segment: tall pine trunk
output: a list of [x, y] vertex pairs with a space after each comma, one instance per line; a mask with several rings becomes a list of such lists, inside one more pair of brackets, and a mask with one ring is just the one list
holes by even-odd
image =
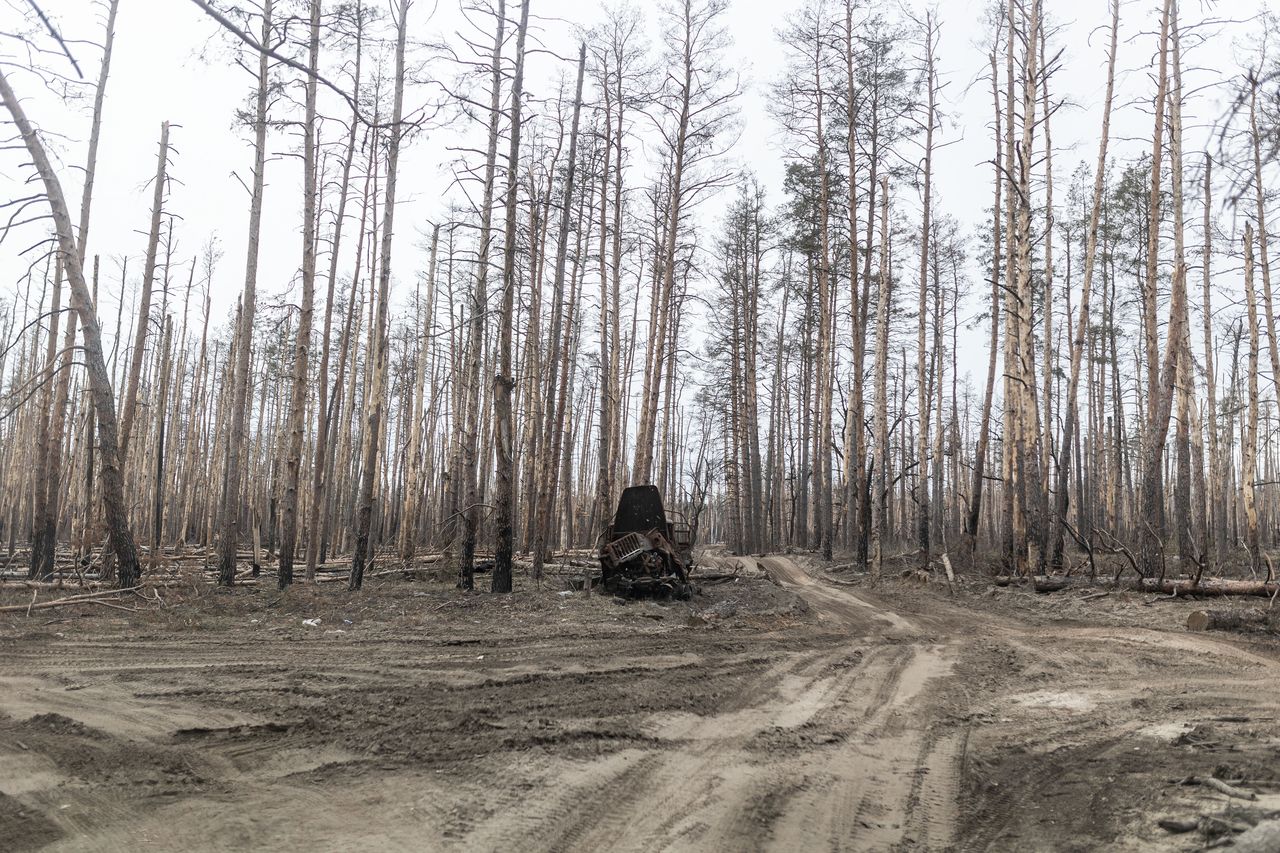
[[372, 346], [369, 366], [372, 376], [366, 402], [366, 424], [360, 487], [354, 527], [354, 549], [348, 589], [355, 591], [361, 588], [368, 553], [378, 455], [383, 423], [384, 390], [387, 376], [389, 343], [388, 326], [389, 296], [399, 153], [404, 132], [403, 119], [407, 17], [411, 0], [399, 0], [395, 24], [397, 33], [392, 117], [388, 132], [386, 180], [378, 275], [377, 319], [370, 335]]
[[[1106, 163], [1114, 89], [1119, 19], [1119, 0], [1113, 0], [1106, 90], [1086, 238], [1083, 275], [1076, 327], [1071, 344], [1071, 360], [1064, 412], [1054, 521], [1060, 524], [1065, 522], [1067, 515], [1071, 466], [1071, 450], [1079, 417], [1077, 399], [1086, 337], [1090, 328], [1090, 309], [1093, 281], [1097, 264], [1098, 233], [1104, 194]], [[1055, 530], [1052, 536], [1053, 547], [1049, 557], [1050, 568], [1060, 569], [1062, 560], [1062, 536]]]
[[98, 454], [101, 466], [102, 498], [110, 546], [118, 562], [117, 581], [121, 588], [129, 588], [136, 584], [138, 573], [136, 546], [129, 526], [121, 472], [114, 395], [102, 348], [101, 335], [92, 297], [85, 280], [70, 215], [58, 175], [6, 75], [0, 68], [0, 100], [8, 110], [42, 184], [52, 217], [58, 246], [71, 292], [71, 299], [80, 318], [84, 343], [84, 354], [98, 427]]
[[[235, 360], [231, 370], [232, 380], [229, 437], [225, 459], [219, 554], [219, 584], [230, 587], [234, 582], [242, 512], [240, 502], [241, 452], [247, 441], [246, 427], [250, 382], [249, 371], [253, 324], [256, 311], [256, 287], [265, 176], [269, 59], [265, 53], [259, 53], [258, 76], [254, 120], [254, 170], [250, 202], [244, 285], [235, 340]], [[262, 10], [261, 39], [264, 44], [269, 40], [272, 26], [272, 0], [265, 0]]]
[[479, 435], [482, 424], [480, 390], [481, 362], [485, 336], [484, 319], [487, 312], [487, 288], [492, 237], [492, 214], [496, 167], [499, 123], [501, 112], [502, 56], [505, 26], [505, 0], [498, 0], [495, 16], [495, 35], [491, 61], [491, 83], [488, 134], [480, 216], [479, 243], [476, 265], [476, 276], [471, 303], [466, 365], [463, 387], [466, 396], [466, 425], [462, 428], [461, 455], [463, 501], [460, 510], [463, 523], [463, 543], [458, 559], [458, 585], [468, 591], [474, 587], [474, 563], [480, 516], [481, 489], [478, 480], [479, 454]]
[[320, 0], [310, 0], [310, 30], [303, 129], [303, 195], [301, 281], [302, 287], [297, 334], [294, 350], [293, 378], [287, 426], [288, 441], [285, 456], [285, 482], [280, 508], [281, 519], [278, 570], [278, 586], [282, 590], [292, 583], [298, 529], [304, 424], [307, 393], [309, 389], [309, 369], [314, 308], [314, 290], [316, 274], [316, 206], [317, 186], [316, 109], [319, 42]]

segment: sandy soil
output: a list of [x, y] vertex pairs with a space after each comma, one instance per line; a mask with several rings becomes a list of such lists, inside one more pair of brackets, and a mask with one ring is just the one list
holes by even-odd
[[[827, 576], [806, 557], [741, 560], [750, 577], [708, 587], [690, 603], [630, 602], [547, 587], [508, 597], [459, 595], [440, 582], [379, 579], [354, 598], [336, 587], [169, 591], [169, 608], [135, 613], [90, 606], [0, 616], [0, 848], [8, 850], [764, 850], [1197, 850], [1280, 811], [1280, 648], [1269, 638], [1187, 633], [1179, 627], [1189, 605], [1118, 595], [1083, 601], [1080, 592], [1042, 596], [970, 582], [955, 591]], [[1234, 800], [1187, 779], [1212, 775], [1239, 782], [1259, 799]], [[1174, 835], [1157, 824], [1167, 818], [1200, 819], [1197, 831]], [[0, 590], [5, 604], [30, 597]]]

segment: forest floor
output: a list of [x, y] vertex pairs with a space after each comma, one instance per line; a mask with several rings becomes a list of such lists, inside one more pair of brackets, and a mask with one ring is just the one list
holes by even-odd
[[[1080, 590], [1044, 595], [975, 578], [923, 586], [825, 573], [812, 556], [708, 559], [744, 571], [740, 579], [709, 585], [690, 603], [630, 602], [565, 590], [558, 580], [508, 596], [462, 595], [442, 581], [379, 577], [354, 596], [342, 584], [218, 590], [199, 580], [162, 590], [166, 605], [75, 606], [0, 614], [0, 847], [9, 850], [713, 850], [1195, 850], [1229, 841], [1247, 826], [1280, 813], [1280, 640], [1260, 635], [1190, 634], [1181, 626], [1192, 603], [1123, 592], [1089, 598]], [[1230, 798], [1193, 777], [1229, 779], [1257, 799]], [[28, 603], [32, 590], [4, 585], [0, 604]], [[1159, 826], [1162, 819], [1186, 820], [1193, 830], [1177, 835]]]

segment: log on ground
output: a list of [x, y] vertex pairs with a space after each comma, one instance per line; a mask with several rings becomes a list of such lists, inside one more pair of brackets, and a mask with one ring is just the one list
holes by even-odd
[[1263, 608], [1251, 608], [1242, 610], [1195, 610], [1190, 613], [1187, 620], [1187, 629], [1194, 631], [1244, 631], [1280, 627], [1280, 615]]

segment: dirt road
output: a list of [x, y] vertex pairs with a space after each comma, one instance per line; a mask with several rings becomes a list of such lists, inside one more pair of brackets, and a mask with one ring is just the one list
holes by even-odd
[[[380, 849], [389, 850], [1195, 850], [1205, 836], [1167, 834], [1157, 818], [1222, 812], [1223, 796], [1177, 780], [1214, 773], [1248, 781], [1261, 798], [1239, 807], [1280, 811], [1280, 664], [1274, 650], [1230, 638], [1029, 617], [920, 594], [846, 586], [777, 556], [759, 563], [775, 580], [720, 587], [692, 608], [551, 593], [461, 599], [444, 589], [388, 588], [382, 610], [314, 592], [264, 605], [247, 591], [161, 625], [93, 615], [35, 627], [15, 616], [0, 634], [0, 836], [11, 849], [86, 850]], [[320, 613], [320, 625], [302, 625], [306, 613]]]
[[[510, 849], [534, 826], [546, 850], [746, 850], [883, 849], [907, 842], [940, 849], [951, 843], [961, 737], [940, 732], [931, 683], [950, 672], [946, 647], [919, 635], [911, 621], [867, 604], [849, 592], [816, 584], [790, 560], [775, 557], [764, 564], [779, 582], [792, 587], [808, 601], [824, 630], [844, 636], [762, 660], [738, 680], [724, 710], [710, 715], [671, 713], [648, 720], [644, 731], [655, 741], [649, 748], [621, 756], [546, 800], [539, 799], [517, 807], [516, 833], [501, 822], [474, 838], [483, 848]], [[863, 641], [873, 635], [894, 640], [869, 646]]]

